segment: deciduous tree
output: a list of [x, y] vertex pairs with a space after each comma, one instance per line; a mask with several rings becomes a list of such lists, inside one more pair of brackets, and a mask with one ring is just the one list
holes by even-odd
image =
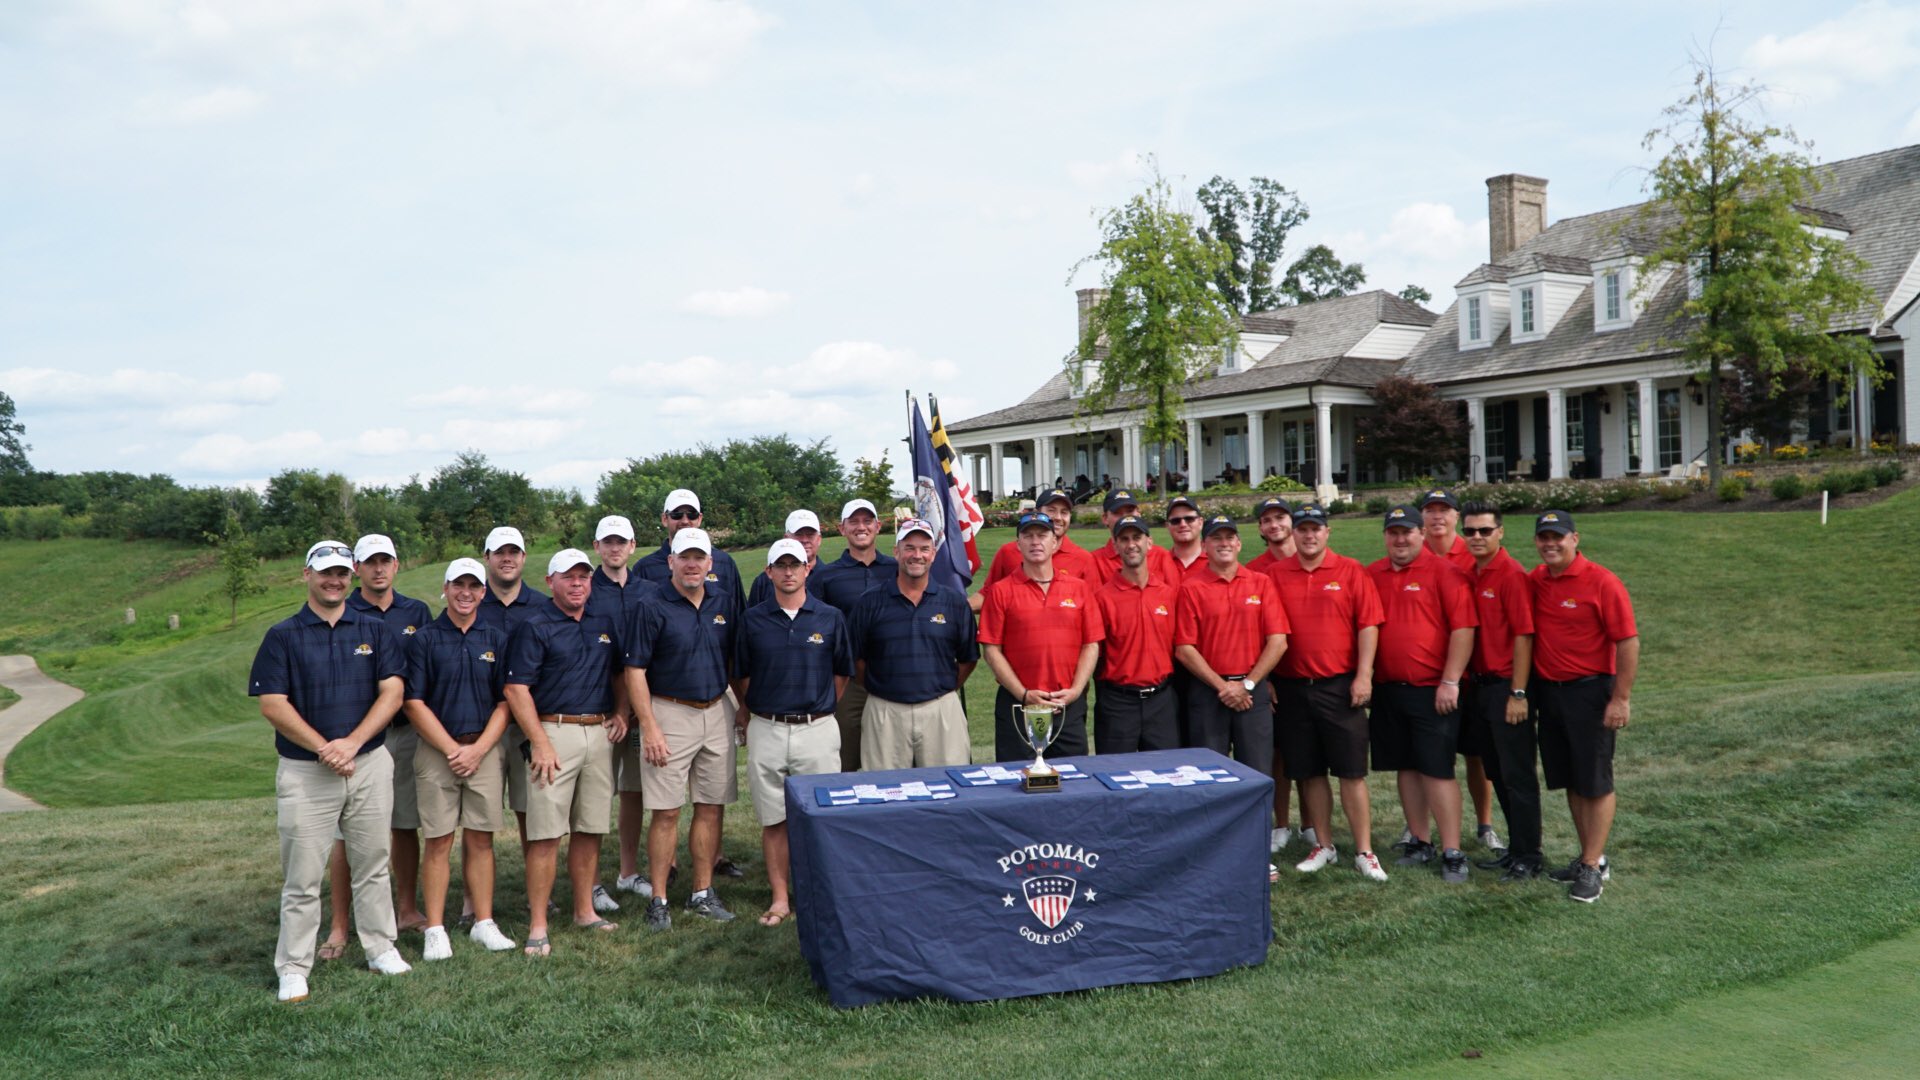
[[1280, 286], [1280, 292], [1295, 303], [1307, 303], [1322, 299], [1349, 295], [1366, 281], [1365, 273], [1361, 263], [1342, 263], [1328, 245], [1320, 244], [1309, 248], [1288, 267]]
[[1233, 181], [1217, 175], [1200, 187], [1196, 195], [1208, 218], [1200, 229], [1201, 239], [1226, 244], [1231, 260], [1215, 275], [1214, 285], [1238, 314], [1261, 311], [1279, 307], [1284, 299], [1274, 284], [1274, 268], [1282, 254], [1288, 234], [1310, 216], [1308, 210], [1293, 192], [1269, 178], [1253, 176], [1244, 190]]
[[1403, 479], [1432, 472], [1439, 466], [1460, 463], [1467, 451], [1467, 425], [1460, 402], [1444, 400], [1433, 385], [1402, 376], [1392, 376], [1380, 381], [1371, 391], [1379, 411], [1356, 419], [1356, 453], [1362, 461], [1375, 468], [1397, 466]]

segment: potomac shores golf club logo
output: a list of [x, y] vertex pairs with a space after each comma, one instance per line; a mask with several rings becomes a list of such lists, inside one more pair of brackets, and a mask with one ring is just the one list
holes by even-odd
[[[1082, 877], [1099, 866], [1101, 855], [1077, 845], [1062, 843], [1035, 843], [1014, 849], [996, 859], [1000, 871], [1010, 882], [999, 899], [1003, 909], [1023, 910], [1039, 923], [1038, 929], [1023, 919], [1017, 932], [1028, 941], [1042, 945], [1060, 944], [1075, 938], [1085, 927], [1084, 921], [1069, 918], [1077, 901], [1090, 906], [1098, 900], [1098, 892]], [[1010, 883], [1018, 882], [1017, 894]]]

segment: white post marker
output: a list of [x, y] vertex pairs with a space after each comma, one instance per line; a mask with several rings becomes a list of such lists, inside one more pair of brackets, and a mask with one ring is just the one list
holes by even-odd
[[1830, 495], [1829, 491], [1823, 490], [1822, 495], [1822, 505], [1821, 522], [1824, 528], [1828, 521], [1828, 510]]

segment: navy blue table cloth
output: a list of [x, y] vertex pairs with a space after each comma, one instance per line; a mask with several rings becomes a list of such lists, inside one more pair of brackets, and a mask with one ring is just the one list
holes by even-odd
[[1272, 935], [1267, 875], [1273, 780], [1209, 750], [1191, 749], [1064, 759], [1091, 773], [1181, 767], [1230, 770], [1241, 781], [1121, 792], [1099, 782], [1072, 783], [1053, 793], [1025, 793], [1016, 786], [961, 788], [952, 799], [823, 807], [814, 789], [951, 781], [941, 768], [792, 777], [785, 788], [798, 933], [813, 977], [838, 1007], [925, 997], [980, 1001], [1121, 984], [1194, 978], [1263, 962]]

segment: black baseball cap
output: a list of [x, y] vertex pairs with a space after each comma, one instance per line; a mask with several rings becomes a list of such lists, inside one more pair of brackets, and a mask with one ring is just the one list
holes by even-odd
[[1285, 499], [1277, 497], [1268, 497], [1255, 506], [1254, 520], [1258, 521], [1267, 511], [1278, 510], [1291, 516], [1292, 512], [1291, 504]]
[[1016, 533], [1021, 532], [1031, 526], [1042, 526], [1051, 530], [1053, 526], [1053, 519], [1047, 513], [1035, 510], [1022, 513], [1017, 520]]
[[1569, 513], [1559, 510], [1548, 510], [1536, 517], [1535, 534], [1543, 533], [1569, 534], [1576, 531], [1573, 518]]
[[1323, 508], [1315, 504], [1306, 504], [1292, 511], [1292, 522], [1296, 527], [1303, 522], [1316, 522], [1324, 527], [1328, 521], [1328, 516]]
[[1402, 527], [1418, 530], [1422, 528], [1422, 521], [1420, 513], [1412, 507], [1403, 504], [1392, 507], [1386, 514], [1383, 523], [1383, 530], [1398, 527]]
[[1141, 518], [1135, 515], [1129, 515], [1116, 520], [1111, 529], [1111, 534], [1117, 538], [1124, 529], [1137, 529], [1150, 537], [1151, 533], [1150, 526]]
[[1460, 504], [1452, 493], [1444, 489], [1435, 488], [1428, 491], [1422, 498], [1419, 504], [1421, 509], [1435, 502], [1442, 503], [1456, 510], [1460, 509]]
[[1238, 525], [1232, 518], [1222, 515], [1218, 515], [1206, 520], [1203, 526], [1203, 538], [1211, 536], [1214, 532], [1225, 531], [1233, 531], [1237, 534]]
[[1044, 491], [1036, 501], [1036, 507], [1044, 507], [1055, 502], [1064, 502], [1070, 506], [1074, 505], [1074, 499], [1072, 495], [1063, 489], [1055, 488]]
[[1103, 502], [1103, 510], [1108, 513], [1114, 512], [1120, 507], [1129, 505], [1138, 506], [1138, 499], [1129, 489], [1119, 488], [1109, 492]]
[[1184, 505], [1189, 508], [1193, 509], [1197, 512], [1199, 508], [1196, 501], [1191, 497], [1184, 495], [1180, 495], [1175, 497], [1169, 501], [1167, 508], [1169, 514], [1177, 507]]

